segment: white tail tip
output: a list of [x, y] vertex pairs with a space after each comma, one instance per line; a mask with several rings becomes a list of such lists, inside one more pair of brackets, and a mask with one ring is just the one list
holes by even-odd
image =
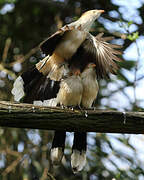
[[82, 170], [86, 164], [86, 152], [84, 151], [81, 152], [77, 150], [73, 150], [73, 152], [71, 156], [71, 163], [72, 169], [74, 174]]
[[51, 160], [54, 165], [58, 165], [61, 161], [63, 156], [63, 151], [61, 147], [56, 147], [58, 148], [52, 148], [51, 151]]

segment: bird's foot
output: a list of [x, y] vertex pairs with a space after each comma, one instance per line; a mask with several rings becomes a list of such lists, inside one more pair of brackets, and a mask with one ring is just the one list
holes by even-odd
[[63, 109], [67, 109], [67, 106], [61, 105], [59, 106]]
[[80, 110], [82, 114], [84, 114], [85, 117], [88, 117], [88, 113], [87, 110], [83, 109], [80, 105], [78, 107]]
[[78, 108], [75, 106], [69, 106], [69, 109], [73, 111], [75, 111], [73, 110]]
[[93, 110], [94, 110], [94, 111], [98, 108], [94, 107], [92, 107], [88, 109]]

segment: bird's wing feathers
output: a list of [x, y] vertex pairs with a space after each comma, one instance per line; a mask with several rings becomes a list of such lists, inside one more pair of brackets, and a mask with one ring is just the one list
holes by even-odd
[[112, 38], [113, 37], [107, 38], [102, 38], [102, 35], [100, 34], [95, 37], [90, 34], [89, 33], [85, 41], [83, 42], [82, 47], [85, 52], [84, 52], [86, 60], [85, 58], [85, 60], [90, 62], [90, 61], [96, 64], [96, 69], [97, 77], [102, 78], [108, 76], [109, 72], [115, 74], [118, 69], [118, 67], [115, 61], [123, 61], [116, 55], [121, 55], [122, 53], [121, 51], [113, 49], [116, 48], [121, 48], [121, 46], [113, 44], [111, 44], [105, 41], [106, 40], [111, 40]]
[[23, 102], [28, 103], [32, 103], [35, 101], [42, 101], [51, 99], [56, 97], [60, 87], [60, 81], [56, 81], [51, 79], [47, 76], [45, 76], [41, 73], [40, 73], [36, 67], [34, 67], [30, 69], [23, 73], [22, 74], [22, 75], [17, 78], [13, 86], [12, 93], [14, 96], [14, 100], [19, 101], [22, 99]]
[[25, 94], [23, 101], [24, 102], [29, 103], [33, 103], [34, 101], [38, 101], [38, 100], [42, 101], [50, 99], [55, 98], [57, 93], [59, 89], [59, 86], [60, 82], [58, 81], [54, 81], [49, 78], [45, 77], [47, 76], [43, 76], [36, 80], [38, 81], [32, 84], [34, 85], [30, 84], [32, 83], [26, 84], [28, 85], [24, 88]]
[[68, 31], [70, 31], [76, 28], [74, 27], [76, 26], [66, 25], [65, 26], [61, 28], [56, 32], [49, 37], [40, 44], [40, 48], [44, 54], [49, 55], [51, 55], [55, 49], [58, 43], [58, 41], [59, 43], [65, 33]]

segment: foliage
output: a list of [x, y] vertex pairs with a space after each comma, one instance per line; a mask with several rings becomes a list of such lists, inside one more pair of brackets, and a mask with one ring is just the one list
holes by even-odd
[[[0, 0], [0, 23], [1, 21], [0, 31], [0, 100], [12, 100], [11, 89], [15, 78], [34, 63], [42, 59], [42, 55], [38, 48], [39, 43], [46, 37], [55, 32], [57, 28], [78, 18], [83, 11], [94, 8], [105, 9], [106, 13], [93, 25], [92, 33], [96, 34], [103, 31], [106, 35], [114, 35], [117, 39], [112, 42], [123, 44], [123, 50], [124, 50], [139, 39], [143, 32], [143, 28], [142, 24], [129, 17], [125, 17], [119, 4], [109, 0], [91, 0], [87, 1], [81, 0], [74, 1], [70, 0], [31, 0], [27, 1], [15, 0]], [[75, 176], [70, 169], [70, 158], [71, 150], [70, 148], [71, 136], [68, 136], [66, 155], [60, 167], [52, 167], [49, 157], [49, 153], [51, 145], [52, 136], [52, 132], [46, 131], [6, 128], [0, 128], [0, 180], [6, 180], [10, 179], [20, 180], [37, 179], [44, 180], [48, 179], [67, 180], [91, 179], [92, 180], [114, 179], [119, 180], [135, 180], [141, 177], [144, 178], [143, 168], [137, 154], [137, 150], [131, 142], [131, 136], [127, 135], [116, 135], [97, 133], [90, 133], [88, 140], [88, 164], [84, 171]], [[118, 73], [118, 77], [112, 75], [111, 80], [102, 80], [99, 82], [100, 86], [100, 90], [96, 105], [97, 108], [111, 108], [119, 110], [138, 110], [142, 108], [141, 103], [137, 98], [136, 93], [136, 88], [138, 81], [142, 80], [144, 76], [137, 76], [138, 66], [140, 54], [139, 53], [139, 47], [137, 46], [138, 59], [135, 61], [132, 59], [119, 64], [121, 68]], [[138, 10], [140, 14], [140, 18], [144, 19], [143, 11], [144, 7], [142, 4]], [[133, 100], [127, 91], [128, 87], [135, 94]], [[119, 29], [113, 29], [111, 28], [120, 23]], [[137, 30], [131, 31], [131, 26], [136, 26]], [[127, 74], [130, 73], [134, 76], [133, 81]], [[125, 105], [122, 101], [126, 103]]]

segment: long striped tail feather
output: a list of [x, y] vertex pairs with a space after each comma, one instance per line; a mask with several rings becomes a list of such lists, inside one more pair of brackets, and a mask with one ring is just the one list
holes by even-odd
[[52, 143], [51, 154], [51, 158], [52, 164], [57, 165], [61, 162], [64, 152], [65, 144], [66, 132], [64, 131], [55, 131], [54, 137]]
[[86, 164], [86, 150], [87, 142], [86, 137], [87, 139], [87, 133], [85, 132], [75, 132], [74, 135], [73, 147], [72, 148], [71, 163], [72, 169], [74, 174], [79, 172], [79, 171], [83, 170], [83, 169]]

